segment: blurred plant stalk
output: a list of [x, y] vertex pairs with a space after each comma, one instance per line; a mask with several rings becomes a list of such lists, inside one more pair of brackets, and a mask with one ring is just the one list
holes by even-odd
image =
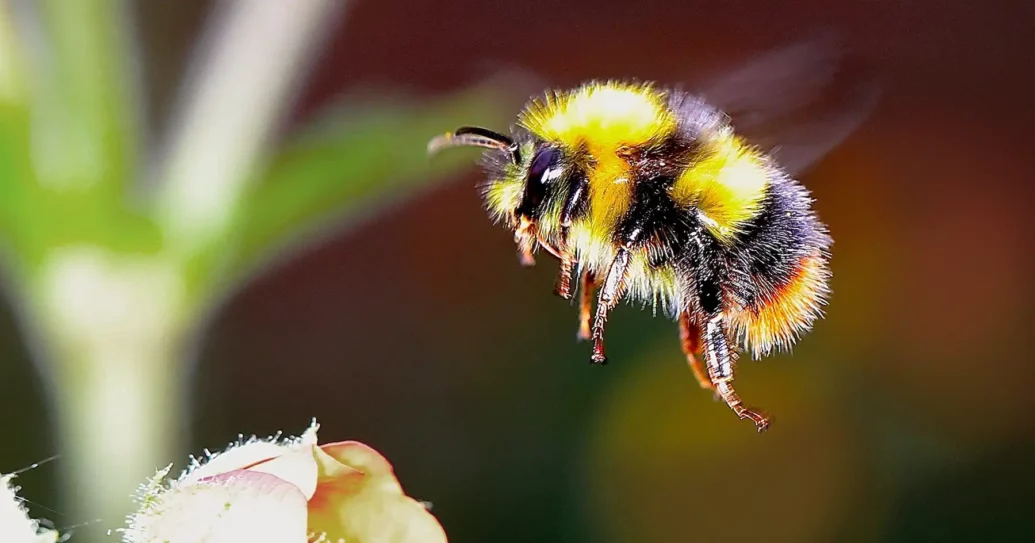
[[43, 0], [39, 2], [0, 1], [0, 247], [5, 288], [50, 391], [57, 419], [69, 513], [76, 522], [98, 520], [103, 528], [118, 528], [130, 509], [130, 498], [138, 484], [180, 455], [187, 426], [188, 365], [195, 340], [209, 312], [256, 269], [343, 218], [367, 211], [372, 200], [392, 196], [468, 164], [462, 160], [426, 162], [424, 144], [429, 136], [461, 121], [501, 122], [491, 85], [422, 110], [397, 101], [358, 107], [346, 121], [327, 114], [310, 131], [281, 146], [274, 139], [318, 47], [346, 4], [345, 0], [231, 1], [217, 3], [195, 56], [163, 147], [153, 150], [144, 118], [130, 7], [125, 0]]
[[[158, 182], [156, 224], [163, 242], [158, 250], [113, 250], [100, 244], [73, 242], [49, 249], [35, 268], [23, 270], [22, 284], [32, 322], [37, 325], [55, 395], [67, 483], [79, 518], [98, 519], [108, 526], [125, 517], [133, 489], [174, 451], [179, 449], [184, 411], [184, 351], [193, 319], [202, 308], [189, 291], [188, 263], [224, 238], [244, 184], [296, 88], [312, 44], [317, 43], [342, 3], [334, 0], [307, 0], [291, 4], [239, 1], [217, 6], [169, 148]], [[48, 38], [46, 59], [34, 59], [43, 72], [31, 90], [47, 102], [29, 128], [44, 134], [31, 150], [40, 181], [62, 192], [87, 195], [105, 185], [125, 185], [141, 166], [135, 156], [144, 136], [127, 106], [140, 98], [131, 79], [129, 7], [125, 2], [97, 0], [74, 2], [52, 0], [39, 6], [42, 35]]]

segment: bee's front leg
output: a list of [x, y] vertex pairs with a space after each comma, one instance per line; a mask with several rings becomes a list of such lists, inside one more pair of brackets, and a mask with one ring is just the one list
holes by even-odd
[[526, 217], [521, 217], [514, 233], [514, 240], [518, 250], [519, 261], [523, 267], [530, 267], [534, 266], [536, 262], [533, 253], [536, 244], [538, 240], [537, 233], [537, 225]]
[[555, 294], [566, 300], [570, 300], [572, 296], [571, 286], [573, 274], [573, 270], [576, 263], [572, 254], [568, 251], [560, 251], [558, 257], [560, 262], [558, 275], [554, 290]]
[[558, 279], [555, 288], [555, 294], [565, 299], [571, 299], [572, 294], [571, 290], [573, 271], [577, 261], [568, 244], [569, 233], [575, 218], [586, 211], [588, 194], [588, 180], [583, 176], [577, 176], [571, 180], [569, 191], [561, 209], [561, 214], [559, 224], [560, 229], [559, 244], [557, 255], [560, 261], [560, 269]]
[[[586, 271], [581, 274], [579, 324], [577, 335], [578, 340], [588, 340], [591, 336], [590, 326], [592, 310], [592, 298], [597, 286], [592, 272]], [[557, 249], [541, 238], [538, 243], [551, 254], [558, 258], [560, 262], [560, 267], [554, 293], [565, 299], [571, 299], [572, 295], [571, 288], [574, 267], [577, 263], [575, 259], [571, 253]]]
[[572, 253], [566, 250], [557, 248], [544, 239], [539, 238], [537, 243], [549, 253], [558, 259], [559, 263], [559, 271], [554, 290], [555, 294], [565, 299], [571, 299], [571, 282], [576, 261]]

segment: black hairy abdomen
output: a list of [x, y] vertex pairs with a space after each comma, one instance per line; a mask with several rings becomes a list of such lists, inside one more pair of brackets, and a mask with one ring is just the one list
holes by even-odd
[[807, 191], [799, 183], [776, 172], [770, 178], [760, 213], [747, 223], [731, 245], [725, 248], [726, 258], [730, 269], [732, 294], [748, 307], [753, 308], [790, 282], [795, 276], [803, 259], [815, 254], [817, 250], [825, 253], [831, 242], [824, 225], [819, 221], [811, 207], [812, 201]]

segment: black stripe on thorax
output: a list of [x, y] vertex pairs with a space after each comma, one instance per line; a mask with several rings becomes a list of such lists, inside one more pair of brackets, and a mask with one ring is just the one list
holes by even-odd
[[620, 154], [630, 165], [635, 173], [633, 179], [632, 200], [615, 233], [615, 243], [631, 246], [649, 244], [651, 265], [660, 266], [685, 251], [690, 239], [691, 231], [698, 227], [696, 216], [692, 210], [682, 208], [671, 198], [670, 191], [676, 179], [703, 157], [704, 148], [699, 141], [688, 137], [685, 132], [677, 130], [672, 134], [640, 146], [623, 149]]

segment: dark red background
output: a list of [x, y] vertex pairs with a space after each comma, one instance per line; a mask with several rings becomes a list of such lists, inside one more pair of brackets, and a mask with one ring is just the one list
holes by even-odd
[[[770, 434], [759, 436], [696, 388], [680, 357], [674, 324], [626, 306], [618, 310], [610, 326], [611, 366], [590, 368], [587, 346], [573, 342], [576, 310], [550, 294], [555, 266], [547, 262], [531, 271], [518, 268], [508, 234], [486, 221], [475, 189], [476, 169], [261, 277], [223, 309], [206, 340], [197, 374], [194, 449], [221, 447], [240, 433], [298, 432], [316, 415], [326, 439], [361, 439], [388, 455], [408, 492], [431, 503], [454, 541], [973, 541], [1032, 534], [1035, 370], [1028, 334], [1033, 313], [1031, 203], [1035, 194], [1030, 167], [1035, 26], [1035, 5], [1030, 2], [855, 1], [757, 2], [654, 1], [456, 2], [355, 2], [317, 66], [295, 120], [357, 86], [408, 90], [418, 98], [459, 90], [502, 68], [526, 68], [551, 85], [568, 86], [588, 78], [632, 77], [676, 83], [698, 77], [819, 28], [833, 28], [876, 68], [885, 92], [871, 120], [804, 179], [834, 235], [834, 292], [828, 316], [791, 354], [743, 366], [738, 383], [743, 393], [778, 415]], [[204, 5], [197, 1], [141, 7], [156, 102], [166, 100]], [[12, 463], [48, 456], [48, 437], [24, 445]], [[8, 330], [2, 344], [15, 356], [18, 343]]]

